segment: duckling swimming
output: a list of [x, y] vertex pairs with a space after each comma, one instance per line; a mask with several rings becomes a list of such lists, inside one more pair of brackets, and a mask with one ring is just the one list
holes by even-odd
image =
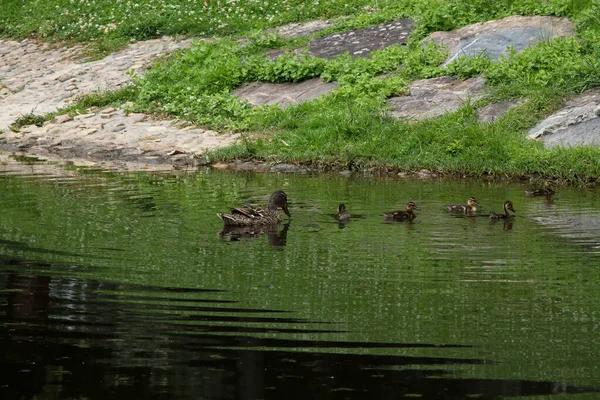
[[266, 225], [272, 225], [280, 223], [280, 217], [278, 212], [278, 208], [282, 208], [286, 215], [290, 218], [290, 213], [287, 207], [287, 196], [282, 190], [277, 190], [271, 195], [266, 209], [258, 208], [254, 208], [246, 206], [232, 209], [230, 214], [217, 213], [217, 214], [223, 221], [225, 226], [243, 226]]
[[531, 189], [525, 190], [525, 195], [528, 196], [550, 196], [555, 194], [556, 193], [554, 189], [553, 188], [557, 186], [556, 183], [550, 180], [546, 180], [545, 182], [544, 180], [543, 188]]
[[493, 212], [490, 212], [490, 219], [509, 219], [513, 217], [514, 216], [509, 213], [509, 210], [515, 213], [517, 212], [513, 209], [513, 205], [511, 201], [507, 200], [508, 201], [505, 201], [503, 206], [504, 208], [504, 214], [497, 214]]
[[383, 214], [385, 219], [391, 219], [399, 221], [410, 221], [415, 220], [416, 216], [412, 210], [421, 210], [414, 202], [411, 201], [406, 204], [405, 210], [402, 210], [390, 212], [386, 212]]
[[337, 211], [334, 215], [335, 218], [339, 221], [346, 221], [350, 219], [351, 215], [350, 213], [346, 211], [345, 205], [342, 203], [340, 203]]
[[475, 213], [477, 210], [477, 206], [481, 206], [475, 197], [469, 197], [466, 204], [450, 204], [446, 205], [447, 209], [452, 212], [471, 213]]

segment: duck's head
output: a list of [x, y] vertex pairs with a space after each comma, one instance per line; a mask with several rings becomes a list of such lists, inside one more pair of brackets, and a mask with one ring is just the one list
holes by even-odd
[[508, 200], [504, 202], [504, 210], [507, 211], [509, 210], [515, 213], [517, 213], [516, 212], [513, 207], [513, 203], [510, 201]]
[[346, 209], [344, 204], [342, 203], [340, 203], [338, 207], [338, 213], [340, 214], [346, 212]]
[[557, 186], [555, 182], [551, 180], [547, 180], [544, 182], [544, 186], [546, 189], [550, 189]]
[[411, 201], [406, 204], [406, 211], [410, 212], [414, 210], [420, 210], [420, 208], [413, 202]]
[[469, 200], [468, 198], [467, 203], [470, 207], [481, 206], [478, 202], [476, 198], [474, 197], [469, 197]]
[[287, 206], [287, 196], [282, 190], [276, 190], [271, 196], [268, 205], [268, 209], [274, 209], [281, 208], [289, 218], [291, 216]]

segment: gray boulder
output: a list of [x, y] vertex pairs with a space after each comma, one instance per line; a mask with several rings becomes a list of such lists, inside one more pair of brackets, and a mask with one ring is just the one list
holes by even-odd
[[530, 130], [528, 136], [530, 139], [534, 139], [542, 141], [546, 147], [561, 146], [568, 147], [572, 146], [593, 145], [600, 145], [600, 88], [596, 88], [586, 92], [582, 95], [570, 101], [561, 109], [539, 123]]
[[484, 79], [480, 77], [460, 81], [455, 78], [449, 76], [415, 81], [409, 85], [409, 95], [405, 96], [390, 98], [387, 103], [390, 105], [392, 115], [399, 118], [405, 118], [416, 121], [440, 116], [448, 112], [453, 112], [457, 110], [468, 101], [474, 101], [481, 98]]
[[474, 24], [448, 32], [434, 32], [424, 40], [432, 40], [437, 44], [443, 45], [449, 48], [450, 54], [444, 64], [446, 65], [462, 56], [476, 56], [484, 52], [491, 58], [495, 59], [506, 53], [508, 46], [519, 52], [532, 45], [557, 37], [573, 36], [574, 32], [573, 24], [566, 18], [561, 18], [546, 16], [511, 16], [503, 19]]

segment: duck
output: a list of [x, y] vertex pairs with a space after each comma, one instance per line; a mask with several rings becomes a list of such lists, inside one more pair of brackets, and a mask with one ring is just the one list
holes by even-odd
[[481, 206], [475, 197], [469, 197], [466, 204], [450, 204], [446, 205], [448, 211], [455, 212], [469, 213], [473, 212], [473, 213], [477, 211], [477, 206]]
[[545, 182], [544, 180], [543, 188], [525, 190], [525, 195], [528, 196], [550, 196], [555, 194], [556, 193], [554, 189], [553, 188], [557, 186], [556, 183], [550, 180], [546, 180]]
[[390, 219], [402, 221], [410, 221], [415, 220], [416, 216], [412, 210], [421, 210], [414, 202], [411, 201], [406, 204], [405, 210], [402, 210], [390, 212], [386, 212], [383, 214], [386, 219]]
[[281, 221], [278, 208], [281, 208], [290, 219], [291, 217], [287, 204], [287, 196], [282, 190], [277, 190], [271, 195], [266, 209], [258, 208], [254, 208], [247, 206], [232, 209], [230, 214], [217, 213], [217, 214], [223, 221], [225, 226], [234, 227], [265, 225], [276, 225]]
[[506, 200], [508, 201], [505, 201], [503, 206], [504, 210], [504, 214], [497, 214], [493, 212], [490, 212], [490, 219], [509, 219], [513, 217], [514, 216], [509, 213], [509, 210], [515, 213], [517, 212], [513, 209], [513, 204], [510, 200]]
[[339, 221], [346, 221], [350, 219], [351, 215], [350, 213], [346, 211], [345, 205], [341, 202], [338, 206], [337, 212], [333, 216]]

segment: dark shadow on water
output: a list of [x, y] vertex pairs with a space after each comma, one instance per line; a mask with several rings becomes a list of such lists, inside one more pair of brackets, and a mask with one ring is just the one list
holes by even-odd
[[[563, 393], [597, 392], [598, 388], [577, 387], [558, 382], [496, 379], [463, 379], [447, 368], [491, 363], [487, 360], [444, 356], [444, 349], [468, 350], [469, 346], [448, 344], [441, 346], [423, 343], [374, 343], [289, 339], [284, 334], [310, 334], [314, 338], [322, 333], [337, 332], [335, 325], [301, 318], [281, 317], [285, 310], [256, 310], [219, 298], [228, 292], [207, 289], [162, 288], [26, 274], [3, 270], [0, 274], [0, 338], [4, 355], [0, 361], [0, 395], [1, 399], [155, 399], [394, 399], [417, 396], [424, 399], [461, 399], [472, 397], [483, 399]], [[370, 354], [366, 349], [420, 348], [436, 349], [438, 356], [407, 356]], [[350, 349], [358, 349], [360, 354], [351, 354]], [[184, 295], [188, 298], [170, 298], [174, 295]], [[210, 308], [203, 305], [210, 299]]]

